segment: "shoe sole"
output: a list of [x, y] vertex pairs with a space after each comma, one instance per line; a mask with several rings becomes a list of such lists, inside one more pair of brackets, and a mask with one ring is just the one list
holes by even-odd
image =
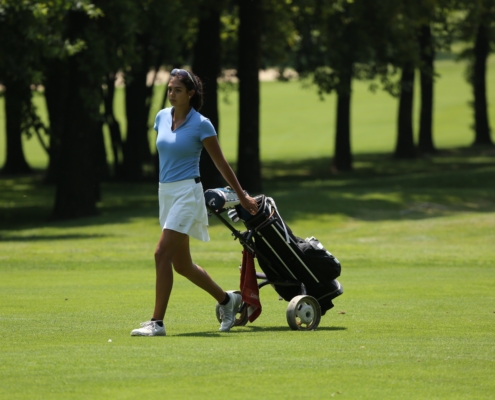
[[227, 329], [224, 329], [220, 328], [219, 331], [222, 332], [226, 332], [230, 331], [230, 330], [235, 324], [235, 318], [233, 322]]
[[162, 336], [166, 336], [166, 333], [152, 334], [135, 333], [132, 333], [131, 331], [131, 336], [140, 336], [145, 337]]

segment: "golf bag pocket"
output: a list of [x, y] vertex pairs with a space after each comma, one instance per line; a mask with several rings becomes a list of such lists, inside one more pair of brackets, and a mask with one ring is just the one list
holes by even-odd
[[310, 265], [315, 274], [320, 277], [325, 281], [331, 281], [340, 276], [341, 270], [341, 265], [337, 258], [336, 258], [327, 250], [324, 247], [316, 238], [313, 237], [304, 239], [297, 238], [299, 248], [303, 254], [303, 260], [309, 265]]

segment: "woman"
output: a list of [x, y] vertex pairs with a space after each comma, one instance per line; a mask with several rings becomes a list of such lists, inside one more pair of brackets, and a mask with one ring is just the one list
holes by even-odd
[[210, 121], [198, 112], [203, 102], [202, 83], [198, 77], [183, 69], [173, 69], [168, 87], [168, 97], [172, 107], [162, 110], [157, 114], [154, 127], [158, 134], [156, 143], [160, 161], [159, 182], [159, 218], [162, 232], [155, 251], [156, 277], [156, 289], [155, 306], [152, 319], [141, 324], [141, 328], [131, 331], [131, 336], [165, 336], [166, 332], [163, 322], [173, 284], [173, 270], [182, 275], [214, 297], [220, 305], [221, 331], [229, 331], [235, 321], [235, 316], [241, 301], [241, 295], [231, 292], [226, 292], [213, 281], [203, 268], [193, 263], [190, 252], [189, 241], [190, 236], [203, 241], [210, 241], [207, 229], [208, 222], [203, 190], [199, 176], [199, 159], [203, 146], [211, 157], [220, 173], [236, 193], [242, 206], [252, 214], [257, 212], [257, 202], [243, 191], [232, 169], [224, 157], [214, 128]]

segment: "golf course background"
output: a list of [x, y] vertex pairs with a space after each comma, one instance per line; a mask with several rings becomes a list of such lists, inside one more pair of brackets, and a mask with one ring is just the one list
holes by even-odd
[[[336, 299], [315, 332], [290, 331], [285, 318], [286, 303], [269, 287], [260, 290], [263, 312], [254, 323], [219, 334], [214, 300], [177, 274], [166, 320], [167, 337], [145, 338], [130, 337], [129, 332], [150, 317], [154, 299], [154, 275], [153, 254], [158, 236], [156, 183], [131, 184], [108, 182], [102, 184], [101, 216], [57, 223], [46, 221], [53, 204], [54, 187], [42, 184], [42, 175], [0, 179], [0, 399], [118, 399], [150, 397], [177, 399], [327, 399], [331, 397], [353, 399], [491, 399], [495, 395], [495, 149], [469, 147], [473, 140], [470, 90], [463, 77], [464, 65], [440, 60], [435, 94], [434, 141], [440, 152], [435, 156], [400, 162], [391, 157], [395, 144], [396, 100], [384, 93], [371, 94], [364, 83], [355, 82], [352, 106], [352, 133], [355, 172], [332, 175], [330, 171], [334, 126], [334, 96], [320, 103], [314, 89], [303, 89], [299, 82], [262, 82], [261, 141], [264, 193], [274, 199], [283, 218], [298, 237], [316, 236], [341, 262], [344, 294]], [[225, 289], [237, 289], [242, 248], [225, 227], [211, 218], [210, 243], [191, 241], [193, 258]], [[228, 159], [236, 165], [237, 97], [231, 92], [228, 104], [221, 103], [220, 140]], [[43, 169], [47, 160], [34, 138], [25, 143], [27, 160], [33, 167]], [[495, 65], [493, 56], [489, 62], [488, 97], [492, 127], [495, 122]], [[4, 116], [0, 114], [0, 143], [4, 143]], [[123, 107], [119, 96], [115, 109]]]
[[[319, 99], [314, 86], [307, 88], [298, 81], [283, 82], [275, 81], [263, 81], [261, 85], [260, 147], [262, 160], [289, 160], [324, 157], [329, 158], [333, 155], [335, 123], [335, 95], [325, 96], [323, 102]], [[434, 91], [434, 143], [439, 149], [469, 146], [474, 140], [472, 109], [469, 105], [473, 97], [471, 87], [465, 79], [466, 63], [445, 59], [436, 62], [437, 76]], [[368, 88], [370, 83], [354, 80], [351, 108], [351, 141], [353, 153], [393, 153], [396, 142], [396, 125], [398, 100], [382, 90], [372, 93]], [[229, 161], [235, 163], [237, 156], [238, 108], [236, 88], [221, 91], [219, 104], [220, 116], [219, 136], [224, 153]], [[33, 168], [45, 168], [49, 158], [40, 146], [37, 137], [24, 141], [27, 161]], [[493, 126], [495, 119], [495, 55], [487, 62], [488, 113]], [[156, 134], [152, 128], [155, 116], [159, 109], [165, 86], [157, 86], [150, 116], [150, 141], [153, 153]], [[119, 87], [116, 92], [114, 108], [124, 134], [126, 128], [124, 108], [124, 89]], [[3, 99], [0, 98], [0, 143], [0, 166], [5, 162]], [[416, 79], [414, 128], [417, 134], [419, 124], [419, 79]], [[42, 93], [35, 93], [36, 104], [43, 120], [47, 123], [46, 109]], [[109, 138], [106, 132], [108, 158], [112, 160]]]

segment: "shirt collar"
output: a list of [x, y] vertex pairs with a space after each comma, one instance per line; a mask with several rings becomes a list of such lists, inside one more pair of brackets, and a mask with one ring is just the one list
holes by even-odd
[[[186, 125], [189, 120], [197, 111], [192, 107], [191, 108], [184, 121], [179, 128], [185, 125]], [[174, 113], [175, 108], [173, 107], [172, 106], [171, 114], [172, 118]]]

